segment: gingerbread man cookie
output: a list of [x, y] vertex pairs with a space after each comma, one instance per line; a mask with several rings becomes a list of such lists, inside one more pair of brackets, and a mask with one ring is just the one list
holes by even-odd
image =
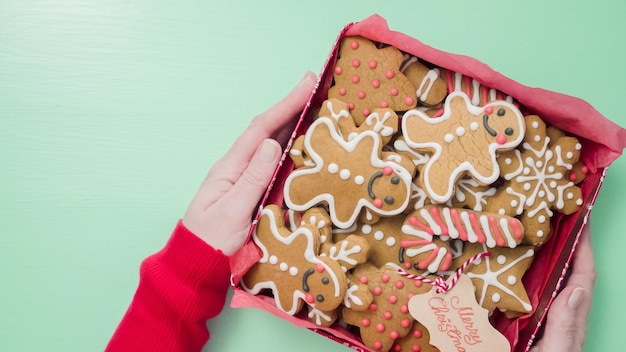
[[481, 108], [473, 105], [464, 93], [454, 92], [445, 99], [444, 114], [440, 117], [433, 118], [418, 110], [411, 110], [405, 113], [402, 120], [402, 133], [407, 144], [418, 151], [429, 152], [431, 156], [420, 175], [421, 186], [435, 203], [445, 203], [452, 197], [456, 183], [461, 177], [468, 175], [485, 185], [496, 181], [500, 173], [496, 159], [497, 153], [515, 148], [523, 140], [525, 129], [524, 120], [520, 111], [512, 104], [502, 101], [493, 102]]
[[416, 107], [415, 88], [411, 83], [399, 70], [404, 56], [397, 48], [390, 46], [380, 49], [371, 41], [362, 37], [344, 37], [340, 45], [339, 52], [339, 58], [335, 66], [334, 75], [334, 84], [328, 92], [328, 97], [338, 99], [347, 102], [358, 126], [374, 110], [378, 108], [389, 108], [395, 111], [405, 111]]
[[527, 132], [523, 143], [520, 148], [501, 155], [498, 160], [505, 182], [487, 205], [488, 211], [511, 215], [519, 216], [525, 228], [525, 244], [540, 245], [548, 239], [551, 232], [551, 218], [555, 211], [568, 215], [576, 211], [583, 203], [581, 189], [574, 184], [578, 178], [577, 174], [573, 173], [574, 167], [578, 162], [582, 146], [576, 138], [558, 134], [558, 139], [552, 141], [547, 135], [546, 125], [539, 116], [531, 115], [525, 118]]
[[254, 242], [260, 250], [262, 255], [258, 262], [250, 268], [241, 280], [242, 288], [253, 294], [258, 294], [263, 290], [267, 289], [271, 291], [277, 307], [288, 314], [294, 315], [299, 312], [305, 302], [319, 311], [328, 312], [335, 310], [343, 301], [347, 285], [347, 279], [345, 274], [338, 263], [330, 258], [319, 255], [319, 233], [315, 225], [305, 224], [292, 232], [285, 226], [282, 209], [275, 205], [268, 205], [262, 210], [259, 220], [252, 237]]
[[349, 228], [364, 209], [381, 216], [392, 216], [400, 213], [407, 207], [410, 196], [410, 185], [412, 181], [412, 174], [404, 168], [393, 162], [381, 160], [381, 137], [373, 131], [364, 131], [348, 142], [337, 132], [334, 122], [327, 118], [317, 118], [305, 133], [304, 145], [314, 166], [306, 166], [293, 170], [287, 178], [284, 187], [284, 201], [289, 208], [298, 211], [303, 211], [320, 204], [328, 205], [328, 211], [334, 225], [340, 228]]

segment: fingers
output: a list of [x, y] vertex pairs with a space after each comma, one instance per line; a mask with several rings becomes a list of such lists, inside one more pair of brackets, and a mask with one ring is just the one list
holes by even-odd
[[580, 287], [572, 286], [567, 286], [556, 298], [553, 302], [548, 315], [543, 337], [539, 342], [531, 351], [534, 352], [581, 352], [585, 340], [586, 330], [586, 315], [585, 310], [590, 306], [591, 298], [591, 293]]
[[572, 271], [565, 288], [557, 295], [550, 308], [543, 337], [532, 351], [577, 352], [582, 351], [586, 335], [587, 320], [591, 307], [593, 290], [596, 274], [591, 245], [590, 226], [586, 226], [581, 235], [574, 258]]
[[272, 139], [266, 139], [262, 143], [237, 181], [229, 191], [223, 196], [225, 204], [236, 209], [242, 210], [247, 219], [265, 191], [269, 183], [280, 158], [282, 150], [278, 142]]
[[276, 104], [261, 114], [255, 117], [246, 130], [241, 134], [223, 158], [234, 165], [239, 165], [247, 163], [255, 152], [260, 143], [265, 139], [270, 138], [275, 139], [278, 132], [285, 130], [289, 122], [295, 122], [297, 116], [303, 109], [311, 94], [317, 80], [316, 76], [311, 72], [307, 72], [299, 83], [289, 94]]
[[591, 242], [591, 229], [589, 225], [587, 225], [581, 234], [573, 261], [573, 266], [571, 275], [568, 280], [568, 285], [578, 285], [590, 291], [592, 290], [596, 279], [596, 272]]

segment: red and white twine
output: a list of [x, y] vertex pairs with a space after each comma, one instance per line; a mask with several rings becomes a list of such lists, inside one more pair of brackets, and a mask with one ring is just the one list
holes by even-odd
[[400, 268], [397, 269], [397, 272], [404, 277], [411, 279], [418, 280], [424, 283], [432, 285], [436, 287], [436, 293], [441, 293], [446, 292], [452, 289], [456, 284], [469, 265], [473, 264], [476, 261], [485, 257], [490, 257], [491, 253], [487, 252], [483, 252], [473, 256], [463, 263], [455, 272], [450, 278], [450, 282], [447, 282], [445, 277], [442, 275], [437, 276], [437, 278], [433, 280], [423, 276], [411, 274], [406, 272]]

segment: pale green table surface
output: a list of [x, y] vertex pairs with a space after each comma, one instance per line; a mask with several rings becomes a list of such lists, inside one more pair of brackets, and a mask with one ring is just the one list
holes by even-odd
[[[614, 122], [626, 127], [624, 104], [626, 93], [625, 1], [474, 1], [388, 1], [375, 6], [362, 1], [239, 1], [5, 0], [0, 3], [0, 351], [102, 351], [130, 301], [138, 281], [138, 267], [143, 258], [161, 248], [211, 165], [221, 156], [254, 115], [280, 99], [308, 69], [319, 72], [336, 37], [345, 24], [379, 13], [388, 20], [390, 26], [440, 49], [473, 56], [522, 83], [583, 97]], [[611, 167], [592, 214], [593, 242], [598, 274], [586, 351], [617, 351], [621, 345], [626, 308], [623, 251], [626, 246], [626, 186], [626, 158], [618, 159]], [[225, 308], [223, 314], [209, 323], [212, 337], [205, 349], [215, 351], [346, 351], [345, 347], [258, 310]]]

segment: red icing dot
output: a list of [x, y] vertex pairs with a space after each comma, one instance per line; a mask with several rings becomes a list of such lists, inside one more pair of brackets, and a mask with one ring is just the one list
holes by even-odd
[[372, 87], [375, 88], [379, 88], [380, 86], [380, 81], [376, 79], [375, 78], [372, 82]]
[[493, 108], [492, 106], [488, 106], [484, 108], [484, 112], [487, 114], [491, 114], [493, 112]]
[[382, 108], [388, 108], [389, 106], [387, 101], [381, 101], [379, 105]]
[[587, 174], [589, 172], [589, 168], [587, 166], [583, 166], [581, 170], [583, 174]]
[[409, 262], [405, 262], [404, 265], [404, 266], [406, 269], [410, 269], [412, 266], [413, 265]]
[[422, 285], [422, 281], [420, 280], [414, 280], [414, 286], [417, 287], [421, 287]]
[[319, 273], [323, 273], [325, 270], [325, 268], [323, 264], [319, 263], [316, 266], [316, 271]]
[[378, 310], [377, 309], [377, 305], [373, 303], [369, 305], [368, 310], [373, 312], [374, 311]]
[[419, 352], [421, 351], [421, 347], [418, 345], [414, 345], [416, 344], [412, 345], [411, 350], [413, 352]]
[[348, 104], [349, 110], [353, 110], [355, 108], [355, 104], [351, 102]]
[[310, 304], [314, 303], [314, 298], [312, 294], [308, 293], [305, 296], [305, 301]]
[[382, 282], [385, 283], [389, 282], [390, 278], [388, 274], [382, 274], [381, 279]]
[[502, 145], [506, 143], [506, 136], [503, 134], [498, 134], [496, 137], [496, 143]]
[[352, 41], [350, 45], [351, 49], [355, 50], [359, 48], [359, 43], [356, 41]]
[[366, 108], [365, 107], [362, 111], [363, 116], [369, 116], [370, 112], [370, 110]]
[[353, 75], [351, 79], [351, 80], [354, 84], [358, 84], [360, 81], [360, 77], [357, 75]]
[[394, 340], [398, 338], [399, 337], [399, 333], [396, 331], [391, 331], [389, 335], [391, 339], [395, 339]]
[[341, 96], [345, 96], [347, 92], [345, 88], [341, 88], [339, 89], [339, 93]]
[[383, 204], [382, 200], [380, 199], [374, 199], [373, 201], [373, 205], [377, 208], [381, 208]]
[[397, 300], [397, 296], [393, 295], [391, 295], [388, 300], [389, 300], [390, 303], [393, 304], [397, 303], [398, 299]]
[[356, 68], [358, 68], [359, 67], [361, 63], [360, 64], [360, 60], [356, 59], [355, 58], [352, 62], [352, 66]]
[[359, 279], [359, 281], [363, 284], [367, 284], [368, 282], [368, 277], [366, 276], [361, 276]]
[[385, 166], [383, 169], [383, 173], [385, 176], [389, 176], [393, 173], [393, 169], [389, 166]]
[[368, 65], [370, 67], [368, 68], [375, 69], [377, 66], [377, 61], [375, 60], [371, 60]]
[[393, 87], [392, 89], [391, 87], [390, 94], [393, 96], [397, 96], [398, 94], [399, 93], [397, 88]]
[[402, 313], [404, 313], [405, 314], [409, 312], [408, 305], [404, 304], [406, 305], [402, 305], [400, 309]]
[[388, 311], [385, 311], [383, 314], [384, 319], [388, 320], [392, 319], [393, 316], [392, 312]]
[[576, 180], [577, 176], [575, 172], [570, 172], [569, 175], [569, 177], [568, 177], [570, 181], [574, 182]]
[[408, 319], [402, 319], [400, 323], [402, 327], [407, 328], [411, 326], [411, 321]]
[[394, 72], [392, 70], [388, 70], [385, 74], [385, 77], [389, 79], [392, 79], [394, 76]]
[[[407, 295], [407, 299], [409, 299], [409, 300], [415, 295], [412, 293], [408, 293]], [[417, 279], [416, 281], [418, 281]]]
[[412, 333], [415, 338], [421, 338], [422, 336], [422, 332], [419, 330], [414, 330], [413, 333]]
[[[399, 289], [402, 289], [404, 286], [404, 282], [400, 280], [399, 280], [395, 282], [395, 287]], [[409, 265], [410, 267], [410, 262]]]
[[373, 294], [377, 296], [381, 295], [382, 291], [382, 288], [378, 286], [373, 289]]
[[365, 318], [363, 320], [362, 318], [361, 325], [364, 327], [369, 327], [371, 322], [369, 319]]
[[337, 66], [336, 68], [335, 66], [335, 74], [340, 75], [344, 72], [343, 71], [342, 67]]
[[372, 346], [375, 350], [378, 350], [382, 348], [382, 342], [378, 341], [375, 341]]
[[411, 97], [405, 97], [405, 100], [404, 98], [405, 105], [409, 106], [413, 104], [414, 103], [414, 99]]
[[359, 91], [357, 94], [358, 98], [360, 99], [364, 99], [366, 97], [366, 93], [363, 91]]
[[393, 347], [393, 351], [395, 352], [399, 352], [402, 351], [402, 346], [398, 344], [395, 344]]
[[379, 322], [376, 326], [376, 331], [381, 333], [385, 331], [386, 328], [384, 324], [380, 323]]

